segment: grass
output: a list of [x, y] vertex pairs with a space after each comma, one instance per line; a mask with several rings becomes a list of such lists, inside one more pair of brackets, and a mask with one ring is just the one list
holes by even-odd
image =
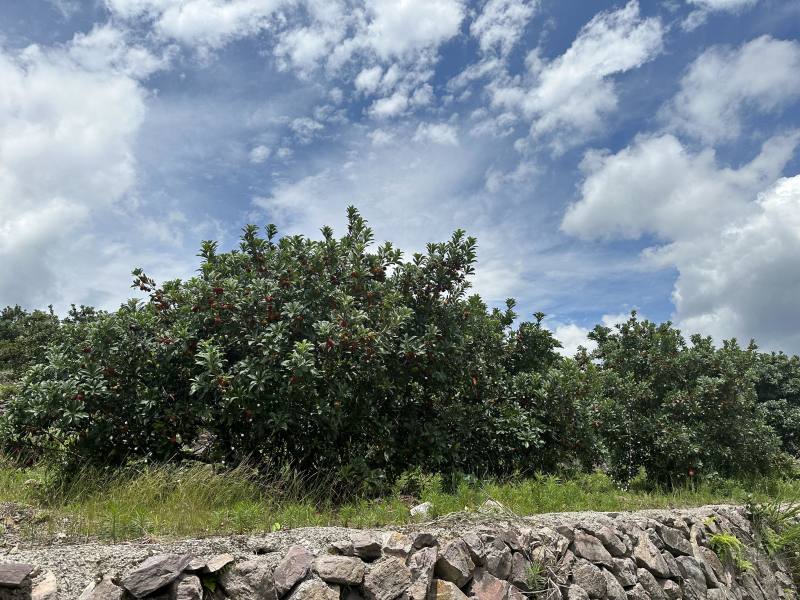
[[692, 506], [716, 503], [770, 502], [776, 498], [797, 495], [800, 491], [800, 480], [769, 478], [686, 485], [675, 489], [647, 489], [641, 480], [623, 492], [605, 475], [598, 473], [563, 479], [548, 474], [504, 481], [465, 479], [445, 484], [442, 475], [412, 474], [400, 480], [393, 491], [377, 498], [357, 497], [334, 498], [326, 481], [309, 481], [286, 469], [265, 477], [244, 464], [227, 471], [196, 463], [156, 465], [140, 463], [121, 469], [84, 468], [75, 476], [64, 479], [58, 469], [44, 465], [22, 468], [10, 459], [0, 457], [0, 502], [15, 502], [32, 508], [33, 516], [23, 523], [21, 534], [29, 539], [46, 543], [58, 534], [111, 541], [148, 537], [171, 538], [250, 533], [308, 526], [344, 526], [360, 528], [409, 524], [411, 505], [428, 500], [432, 505], [431, 518], [476, 509], [491, 497], [521, 516], [560, 511], [615, 511]]

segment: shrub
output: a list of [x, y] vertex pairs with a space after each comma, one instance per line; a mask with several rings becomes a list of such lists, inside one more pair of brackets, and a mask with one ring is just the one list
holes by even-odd
[[514, 330], [514, 301], [508, 300], [506, 310], [488, 309], [478, 296], [466, 296], [476, 257], [476, 241], [458, 230], [447, 243], [433, 244], [407, 262], [389, 242], [371, 252], [372, 233], [356, 210], [350, 207], [348, 233], [338, 241], [327, 226], [318, 242], [299, 236], [278, 238], [274, 225], [266, 227], [267, 238], [259, 238], [256, 226], [246, 226], [239, 249], [220, 254], [214, 241], [202, 244], [200, 275], [188, 281], [170, 281], [160, 286], [136, 269], [134, 285], [151, 296], [147, 304], [132, 300], [115, 312], [66, 322], [43, 362], [29, 371], [1, 426], [8, 446], [34, 445], [42, 450], [75, 453], [93, 460], [119, 462], [136, 455], [163, 459], [190, 453], [202, 432], [212, 436], [207, 458], [228, 461], [248, 456], [263, 462], [289, 462], [302, 469], [336, 473], [342, 478], [378, 485], [413, 467], [434, 471], [501, 473], [592, 459], [594, 445], [583, 396], [584, 374], [567, 364], [554, 352], [559, 343], [540, 325], [544, 314]]
[[757, 358], [754, 345], [742, 350], [734, 340], [724, 342], [723, 348], [715, 348], [710, 339], [694, 334], [688, 347], [680, 332], [667, 323], [657, 325], [648, 321], [638, 321], [634, 311], [628, 322], [615, 326], [616, 332], [598, 325], [589, 336], [599, 344], [594, 352], [583, 356], [581, 362], [599, 361], [603, 400], [601, 408], [603, 428], [612, 472], [618, 480], [628, 482], [643, 466], [650, 480], [675, 483], [694, 478], [727, 477], [767, 471], [780, 459], [778, 439], [756, 407], [752, 367]]
[[760, 354], [754, 366], [755, 386], [758, 402], [765, 415], [767, 423], [772, 426], [780, 438], [784, 449], [795, 457], [800, 456], [800, 357], [774, 352], [770, 354]]

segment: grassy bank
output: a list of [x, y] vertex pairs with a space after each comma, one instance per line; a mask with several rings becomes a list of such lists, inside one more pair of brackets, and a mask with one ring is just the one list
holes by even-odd
[[592, 510], [613, 511], [692, 506], [713, 503], [743, 503], [751, 493], [756, 502], [768, 501], [777, 497], [794, 498], [800, 491], [800, 480], [755, 478], [748, 481], [720, 481], [713, 484], [691, 482], [674, 489], [649, 489], [635, 482], [628, 491], [618, 489], [605, 474], [584, 475], [565, 480], [548, 475], [504, 481], [444, 481], [442, 477], [416, 474], [397, 483], [395, 491], [377, 498], [347, 497], [335, 500], [327, 483], [304, 480], [287, 470], [266, 478], [245, 466], [219, 472], [206, 465], [138, 465], [119, 470], [83, 469], [77, 476], [67, 480], [56, 470], [42, 466], [24, 469], [7, 459], [0, 459], [0, 502], [16, 502], [30, 507], [29, 516], [17, 524], [23, 537], [43, 542], [57, 537], [87, 537], [110, 541], [144, 537], [174, 537], [220, 535], [309, 526], [346, 526], [359, 528], [410, 523], [410, 506], [428, 500], [433, 506], [432, 516], [437, 517], [466, 510], [474, 512], [489, 498], [495, 499], [520, 516], [549, 512]]

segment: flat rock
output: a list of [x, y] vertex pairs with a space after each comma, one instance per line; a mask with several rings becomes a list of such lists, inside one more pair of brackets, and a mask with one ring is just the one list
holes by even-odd
[[355, 556], [364, 560], [371, 561], [380, 558], [382, 553], [382, 547], [380, 541], [368, 533], [359, 532], [353, 535], [351, 539]]
[[428, 595], [427, 600], [468, 600], [467, 596], [452, 582], [438, 579], [434, 579], [432, 583], [431, 588]]
[[644, 568], [648, 570], [656, 576], [666, 578], [670, 577], [669, 567], [658, 549], [653, 543], [645, 532], [639, 535], [638, 541], [633, 550], [633, 557], [638, 567]]
[[222, 573], [219, 578], [219, 584], [231, 600], [277, 600], [278, 596], [275, 590], [272, 568], [269, 561], [265, 556], [253, 560], [237, 563], [229, 570]]
[[390, 532], [384, 535], [382, 550], [383, 554], [400, 558], [403, 560], [407, 559], [412, 549], [412, 541], [407, 535], [396, 532]]
[[221, 554], [215, 556], [206, 562], [202, 570], [205, 573], [217, 573], [226, 566], [234, 561], [234, 557], [230, 554]]
[[352, 542], [348, 540], [341, 540], [332, 543], [329, 548], [329, 552], [332, 554], [336, 554], [350, 557], [354, 556], [354, 547]]
[[479, 600], [507, 600], [510, 586], [508, 582], [496, 578], [483, 568], [480, 567], [476, 569], [472, 579], [468, 584], [465, 589], [469, 597]]
[[348, 585], [359, 585], [363, 580], [366, 566], [362, 561], [355, 557], [333, 556], [320, 556], [313, 562], [313, 569], [321, 579], [327, 582]]
[[651, 600], [667, 600], [667, 596], [651, 572], [641, 568], [637, 570], [637, 575], [639, 582], [646, 591]]
[[420, 549], [410, 556], [408, 566], [411, 572], [411, 583], [408, 590], [408, 594], [411, 600], [425, 600], [428, 594], [434, 575], [435, 566], [438, 556], [438, 548], [435, 546]]
[[364, 591], [366, 600], [393, 600], [406, 592], [411, 584], [411, 571], [400, 558], [391, 557], [386, 560], [377, 564], [364, 579]]
[[58, 596], [58, 588], [55, 575], [49, 570], [45, 575], [44, 579], [37, 584], [32, 590], [31, 595], [31, 600], [57, 600]]
[[454, 538], [447, 543], [444, 547], [440, 549], [435, 568], [435, 572], [438, 577], [443, 580], [455, 583], [458, 588], [463, 587], [470, 579], [475, 568], [474, 564], [470, 557], [469, 551], [466, 544], [462, 538]]
[[306, 577], [314, 561], [314, 557], [312, 553], [304, 547], [300, 545], [293, 545], [275, 569], [273, 576], [276, 592], [279, 598], [289, 591], [296, 583]]
[[599, 539], [580, 531], [576, 531], [571, 547], [571, 549], [576, 556], [583, 558], [593, 563], [602, 565], [611, 568], [613, 564], [612, 556]]
[[624, 589], [615, 576], [610, 572], [606, 570], [601, 570], [606, 581], [606, 595], [609, 600], [626, 600], [627, 597]]
[[666, 548], [674, 555], [692, 555], [692, 546], [688, 539], [684, 536], [682, 532], [676, 529], [664, 526], [660, 526], [659, 532]]
[[201, 582], [199, 577], [192, 574], [184, 573], [170, 584], [170, 600], [202, 600], [203, 596], [203, 591]]
[[591, 598], [602, 598], [606, 593], [607, 589], [605, 577], [597, 566], [585, 559], [577, 559], [572, 569], [572, 574], [573, 582], [583, 588]]
[[5, 563], [0, 563], [0, 586], [4, 587], [13, 588], [20, 587], [25, 579], [35, 569], [34, 565], [27, 564]]
[[301, 583], [297, 587], [285, 600], [339, 600], [341, 592], [338, 585], [330, 586], [320, 580], [308, 580]]
[[83, 591], [78, 600], [122, 600], [124, 595], [124, 590], [120, 587], [114, 584], [112, 580], [109, 576], [105, 575], [99, 583], [91, 582]]
[[142, 598], [161, 588], [166, 586], [176, 579], [189, 564], [193, 558], [188, 555], [159, 555], [147, 558], [139, 567], [122, 579], [121, 585], [136, 598]]

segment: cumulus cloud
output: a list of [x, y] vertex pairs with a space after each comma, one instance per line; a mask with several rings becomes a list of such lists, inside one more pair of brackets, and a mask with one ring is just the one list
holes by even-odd
[[550, 326], [554, 336], [563, 346], [556, 350], [563, 356], [570, 358], [574, 357], [577, 352], [579, 347], [582, 346], [588, 350], [593, 350], [597, 344], [586, 337], [590, 330], [573, 323], [568, 324], [555, 324], [555, 328], [552, 330], [552, 323]]
[[[64, 248], [82, 234], [80, 229], [96, 215], [111, 208], [134, 188], [136, 164], [132, 147], [145, 113], [145, 92], [130, 75], [151, 73], [152, 63], [130, 58], [113, 30], [101, 28], [86, 36], [77, 36], [71, 44], [53, 49], [31, 46], [18, 53], [0, 52], [0, 78], [3, 82], [0, 98], [0, 215], [0, 290], [35, 305], [45, 298], [58, 298], [57, 283], [66, 279], [60, 264], [67, 253]], [[101, 60], [102, 48], [111, 49], [111, 56]]]
[[549, 137], [555, 150], [560, 151], [585, 139], [602, 128], [604, 115], [614, 110], [618, 103], [612, 76], [641, 66], [662, 52], [664, 28], [657, 18], [643, 19], [640, 14], [638, 2], [634, 0], [619, 10], [599, 13], [582, 29], [569, 49], [562, 55], [552, 60], [543, 59], [535, 51], [529, 58], [531, 81], [530, 87], [499, 84], [492, 89], [494, 105], [520, 110], [532, 120], [531, 133], [534, 137]]
[[263, 145], [259, 145], [251, 150], [249, 157], [250, 162], [254, 164], [260, 164], [264, 162], [270, 157], [271, 151], [268, 147]]
[[307, 117], [295, 118], [290, 124], [290, 127], [294, 132], [297, 139], [300, 144], [305, 145], [310, 143], [319, 131], [320, 131], [325, 127], [320, 123]]
[[759, 0], [687, 0], [688, 3], [696, 6], [699, 8], [692, 12], [681, 25], [683, 30], [690, 31], [705, 23], [710, 13], [721, 12], [739, 13], [756, 5]]
[[582, 167], [585, 174], [579, 201], [568, 208], [561, 227], [567, 233], [587, 239], [637, 239], [649, 234], [661, 242], [641, 253], [643, 261], [652, 268], [675, 268], [680, 273], [672, 296], [678, 324], [685, 329], [714, 335], [718, 341], [723, 337], [752, 335], [773, 347], [798, 348], [797, 316], [790, 313], [791, 296], [800, 284], [800, 269], [787, 264], [800, 243], [800, 221], [789, 213], [798, 209], [800, 178], [778, 179], [800, 140], [800, 132], [767, 140], [757, 157], [736, 169], [718, 166], [713, 149], [690, 153], [673, 135], [640, 136], [634, 143], [616, 154], [588, 151]]
[[414, 136], [413, 140], [418, 142], [423, 141], [428, 141], [445, 146], [458, 146], [459, 144], [457, 131], [455, 127], [446, 123], [435, 124], [425, 123], [420, 123]]
[[673, 129], [687, 133], [709, 143], [733, 140], [741, 135], [743, 114], [776, 112], [800, 98], [800, 43], [773, 39], [769, 36], [763, 36], [744, 44], [737, 49], [720, 46], [709, 48], [691, 64], [681, 81], [681, 89], [675, 97], [661, 112], [662, 119]]
[[482, 12], [473, 22], [470, 27], [470, 34], [477, 39], [482, 53], [498, 52], [501, 56], [507, 56], [517, 42], [521, 38], [528, 23], [538, 11], [539, 5], [538, 0], [529, 1], [521, 0], [489, 0], [484, 6]]

